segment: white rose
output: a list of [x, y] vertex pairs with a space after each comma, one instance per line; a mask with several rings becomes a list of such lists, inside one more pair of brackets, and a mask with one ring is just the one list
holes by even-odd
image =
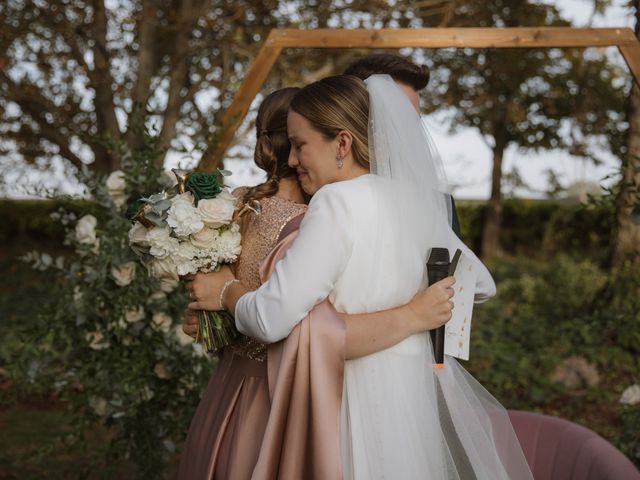
[[124, 317], [127, 322], [132, 323], [142, 320], [145, 316], [145, 309], [141, 306], [133, 308], [126, 311]]
[[212, 249], [218, 236], [218, 231], [213, 228], [205, 227], [201, 231], [191, 235], [190, 240], [192, 245], [199, 249], [208, 250]]
[[160, 312], [155, 314], [154, 314], [152, 319], [153, 323], [157, 328], [165, 333], [167, 333], [171, 330], [172, 318], [164, 312]]
[[150, 247], [149, 243], [147, 239], [148, 229], [143, 225], [139, 222], [135, 221], [128, 233], [129, 245], [135, 245], [143, 247]]
[[183, 260], [177, 264], [177, 271], [180, 276], [197, 273], [198, 269], [198, 265], [196, 261], [192, 260]]
[[156, 227], [147, 231], [146, 237], [145, 238], [150, 248], [149, 253], [153, 256], [160, 259], [165, 258], [174, 252], [179, 247], [179, 241], [175, 238], [171, 237], [171, 229], [168, 227]]
[[167, 213], [167, 224], [172, 227], [175, 233], [180, 237], [185, 237], [198, 232], [205, 226], [197, 209], [193, 206], [194, 202], [193, 196], [190, 192], [186, 192], [176, 196], [171, 200], [172, 204]]
[[133, 262], [127, 262], [117, 266], [112, 267], [111, 274], [115, 281], [118, 286], [123, 287], [129, 285], [135, 277], [136, 264]]
[[162, 278], [160, 281], [160, 287], [163, 292], [170, 293], [174, 291], [177, 287], [179, 283], [179, 279], [167, 278]]
[[120, 194], [112, 194], [111, 197], [112, 200], [117, 209], [121, 209], [127, 202], [129, 198], [128, 195]]
[[83, 299], [84, 295], [82, 290], [79, 286], [75, 286], [74, 288], [73, 299], [74, 305], [79, 308], [82, 304]]
[[124, 193], [126, 186], [125, 174], [120, 170], [116, 170], [109, 175], [106, 181], [106, 185], [108, 190], [112, 194]]
[[149, 304], [155, 303], [159, 303], [164, 301], [168, 298], [167, 297], [166, 293], [162, 291], [157, 291], [152, 294], [148, 297], [147, 302]]
[[125, 205], [128, 199], [128, 195], [125, 194], [126, 184], [124, 172], [117, 170], [110, 174], [106, 181], [106, 184], [110, 197], [118, 209]]
[[96, 414], [100, 416], [106, 416], [108, 409], [108, 402], [104, 398], [92, 396], [89, 400], [89, 404]]
[[93, 248], [90, 250], [96, 255], [98, 255], [100, 251], [100, 240], [98, 237], [95, 241]]
[[230, 223], [233, 217], [235, 211], [236, 199], [232, 194], [222, 191], [216, 198], [199, 200], [197, 209], [204, 223], [211, 227], [216, 228]]
[[640, 385], [634, 384], [625, 389], [620, 398], [620, 403], [628, 405], [635, 405], [640, 403]]
[[188, 274], [197, 272], [199, 264], [198, 258], [198, 250], [189, 242], [181, 242], [173, 257], [178, 275], [182, 276]]
[[238, 224], [234, 224], [230, 229], [219, 235], [216, 244], [215, 250], [218, 256], [218, 260], [221, 262], [231, 262], [235, 261], [241, 252], [241, 237]]
[[175, 333], [178, 343], [182, 346], [186, 346], [194, 342], [193, 338], [183, 332], [182, 325], [176, 325], [175, 329]]
[[[152, 277], [162, 281], [162, 280], [167, 279], [178, 281], [179, 279], [177, 272], [176, 262], [171, 257], [167, 257], [169, 258], [157, 259], [150, 262], [149, 267], [149, 271]], [[163, 289], [165, 292], [167, 291]]]
[[95, 228], [97, 224], [97, 219], [92, 215], [89, 214], [84, 216], [77, 222], [75, 230], [75, 235], [76, 239], [79, 243], [88, 244], [96, 244], [96, 240], [97, 240]]
[[88, 332], [85, 336], [85, 340], [89, 343], [89, 347], [95, 350], [101, 350], [109, 347], [109, 343], [108, 339], [105, 339], [103, 334], [98, 331], [93, 332]]
[[148, 401], [152, 399], [155, 395], [154, 393], [149, 386], [145, 386], [140, 393], [141, 393], [141, 397], [144, 401]]
[[157, 363], [154, 367], [154, 372], [157, 377], [161, 379], [165, 379], [169, 378], [169, 374], [164, 364], [160, 362], [161, 363]]

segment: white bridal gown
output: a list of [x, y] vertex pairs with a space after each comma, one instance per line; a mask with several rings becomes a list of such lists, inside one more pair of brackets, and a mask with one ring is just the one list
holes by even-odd
[[[504, 409], [451, 358], [447, 358], [445, 368], [436, 374], [432, 366], [432, 352], [428, 333], [412, 335], [393, 347], [361, 358], [346, 361], [341, 419], [341, 444], [344, 478], [361, 480], [382, 479], [484, 479], [488, 480], [531, 478]], [[404, 238], [402, 232], [422, 230], [414, 225], [404, 225], [409, 219], [385, 208], [383, 183], [389, 180], [367, 173], [355, 179], [323, 186], [313, 197], [296, 239], [268, 281], [261, 288], [242, 297], [236, 307], [237, 328], [243, 333], [268, 343], [282, 341], [313, 306], [328, 296], [339, 312], [354, 314], [379, 311], [405, 304], [426, 284], [426, 262], [429, 251], [427, 226], [415, 238]], [[478, 263], [477, 302], [495, 295], [495, 285], [488, 271], [468, 248], [450, 231], [448, 248], [452, 254], [457, 247]]]

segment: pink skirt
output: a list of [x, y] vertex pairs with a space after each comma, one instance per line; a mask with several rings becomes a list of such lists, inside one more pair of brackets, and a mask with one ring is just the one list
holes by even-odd
[[181, 457], [178, 475], [180, 480], [250, 479], [256, 464], [269, 415], [270, 405], [266, 363], [239, 356], [228, 350], [224, 350], [221, 360], [207, 385], [190, 427]]

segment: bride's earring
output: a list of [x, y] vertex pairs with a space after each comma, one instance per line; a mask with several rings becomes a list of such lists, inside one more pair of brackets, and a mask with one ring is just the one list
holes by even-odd
[[341, 169], [343, 168], [344, 164], [342, 155], [339, 153], [337, 153], [336, 158], [338, 168]]

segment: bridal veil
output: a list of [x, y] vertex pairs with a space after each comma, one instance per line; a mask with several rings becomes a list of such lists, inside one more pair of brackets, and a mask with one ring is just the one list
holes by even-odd
[[[370, 419], [378, 431], [364, 439], [365, 445], [350, 446], [367, 452], [367, 471], [373, 474], [371, 478], [468, 480], [531, 479], [531, 474], [506, 411], [454, 358], [446, 357], [444, 369], [435, 369], [429, 334], [419, 334], [404, 346], [411, 349], [411, 355], [402, 357], [402, 349], [386, 356], [376, 367], [376, 376], [357, 374], [357, 359], [353, 365], [349, 398], [376, 396], [377, 402], [362, 402], [361, 417]], [[450, 219], [451, 214], [444, 169], [420, 117], [402, 91], [388, 75], [373, 75], [366, 80], [370, 101], [369, 142], [372, 173], [384, 180], [382, 190], [375, 200], [380, 211], [406, 217], [405, 221], [392, 223], [407, 226], [405, 230], [396, 232], [397, 245], [389, 247], [401, 252], [405, 244], [409, 250], [412, 242], [424, 242], [425, 251], [433, 247], [451, 247]], [[389, 236], [380, 234], [370, 242], [381, 242]], [[345, 478], [349, 478], [352, 466], [345, 464]], [[364, 274], [369, 282], [376, 266]], [[411, 381], [397, 382], [402, 375]], [[380, 229], [391, 228], [381, 221]], [[392, 384], [397, 388], [384, 388]], [[380, 282], [390, 281], [381, 277]]]

